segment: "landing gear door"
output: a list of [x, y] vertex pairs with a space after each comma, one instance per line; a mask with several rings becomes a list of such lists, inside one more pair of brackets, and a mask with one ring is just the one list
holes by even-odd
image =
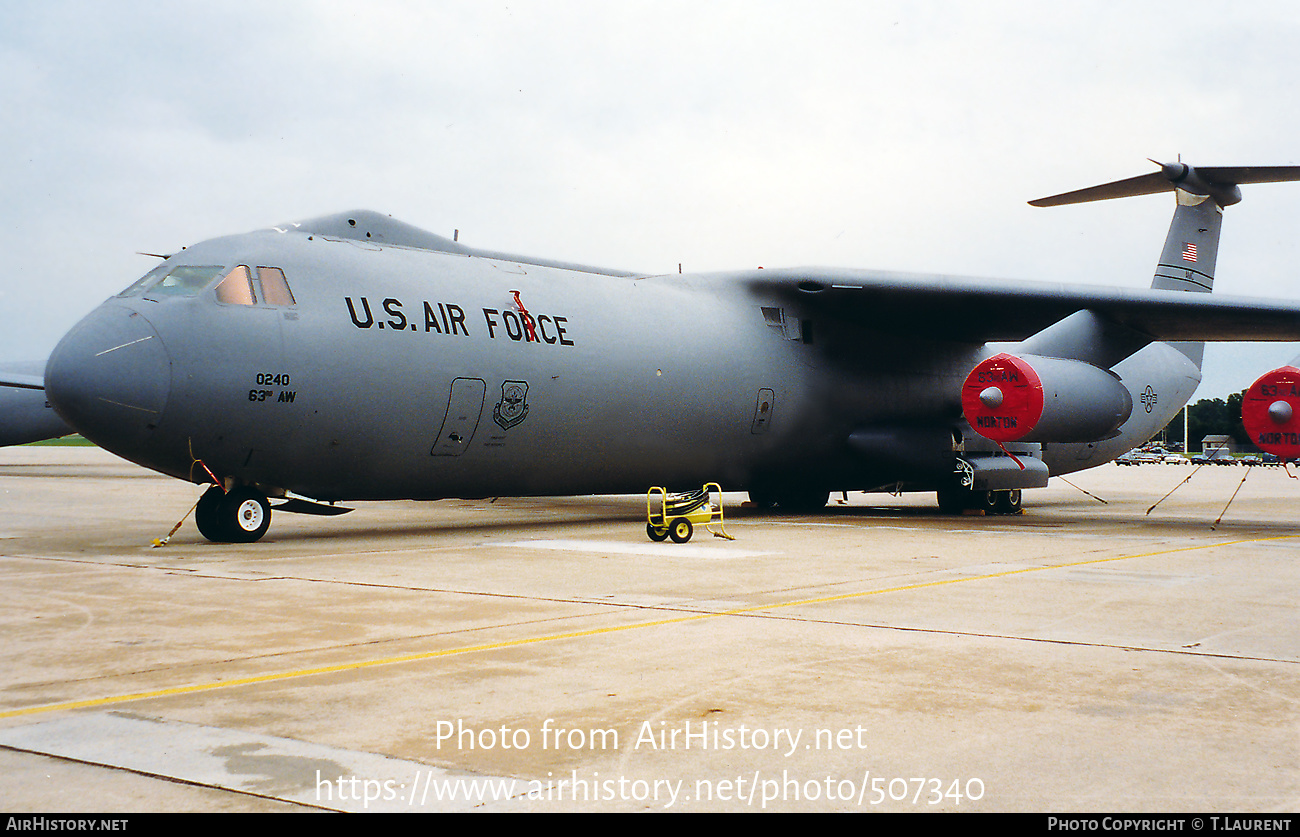
[[452, 384], [447, 411], [437, 438], [430, 452], [434, 456], [459, 456], [467, 450], [479, 423], [486, 391], [485, 380], [473, 378], [456, 378]]

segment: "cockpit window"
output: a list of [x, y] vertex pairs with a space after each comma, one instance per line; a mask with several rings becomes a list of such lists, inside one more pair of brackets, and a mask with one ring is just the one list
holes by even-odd
[[194, 296], [222, 272], [223, 266], [170, 266], [165, 264], [157, 267], [121, 293], [122, 297], [149, 295]]
[[247, 265], [240, 265], [233, 268], [218, 285], [215, 290], [218, 301], [230, 304], [253, 305], [259, 304], [284, 307], [297, 305], [282, 269], [274, 267], [259, 266], [254, 273]]
[[223, 268], [218, 266], [179, 266], [170, 272], [159, 282], [146, 292], [150, 294], [156, 294], [182, 296], [193, 296], [209, 284], [215, 277], [219, 275]]
[[248, 266], [240, 265], [233, 268], [215, 288], [218, 301], [232, 304], [253, 305], [257, 303], [256, 295], [253, 289], [251, 276]]
[[296, 301], [282, 269], [276, 267], [260, 266], [254, 270], [246, 265], [238, 265], [228, 271], [224, 266], [171, 266], [163, 263], [117, 295], [121, 297], [152, 296], [194, 296], [224, 275], [214, 289], [217, 300], [222, 303], [253, 306], [260, 304], [281, 307], [296, 307]]
[[258, 266], [258, 272], [264, 300], [266, 304], [280, 306], [295, 306], [296, 302], [282, 270], [275, 267]]
[[120, 297], [128, 297], [137, 296], [141, 294], [145, 288], [150, 286], [155, 283], [160, 277], [168, 272], [169, 266], [164, 263], [159, 265], [145, 275], [119, 294]]

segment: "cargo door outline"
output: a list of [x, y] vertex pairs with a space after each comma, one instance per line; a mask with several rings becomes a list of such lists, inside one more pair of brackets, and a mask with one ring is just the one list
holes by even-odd
[[486, 394], [486, 381], [476, 378], [455, 378], [452, 383], [447, 410], [436, 440], [430, 452], [430, 456], [460, 456], [467, 450], [479, 423]]

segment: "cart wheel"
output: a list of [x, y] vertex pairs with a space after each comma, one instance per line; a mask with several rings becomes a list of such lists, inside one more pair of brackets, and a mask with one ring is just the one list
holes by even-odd
[[693, 526], [689, 519], [683, 518], [678, 518], [671, 522], [669, 533], [674, 543], [685, 543], [691, 539], [693, 532]]
[[648, 536], [652, 541], [661, 542], [667, 539], [669, 535], [668, 529], [659, 529], [651, 524], [647, 523], [646, 530]]

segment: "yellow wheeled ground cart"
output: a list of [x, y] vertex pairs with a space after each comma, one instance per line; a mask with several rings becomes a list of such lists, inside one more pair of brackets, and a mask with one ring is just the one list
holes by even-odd
[[[696, 525], [703, 525], [713, 536], [731, 540], [735, 540], [724, 529], [721, 489], [717, 483], [704, 484], [699, 491], [671, 494], [662, 487], [651, 487], [647, 493], [647, 533], [650, 539], [657, 542], [670, 538], [676, 543], [685, 543], [691, 539]], [[710, 500], [714, 493], [717, 499], [716, 506]]]

